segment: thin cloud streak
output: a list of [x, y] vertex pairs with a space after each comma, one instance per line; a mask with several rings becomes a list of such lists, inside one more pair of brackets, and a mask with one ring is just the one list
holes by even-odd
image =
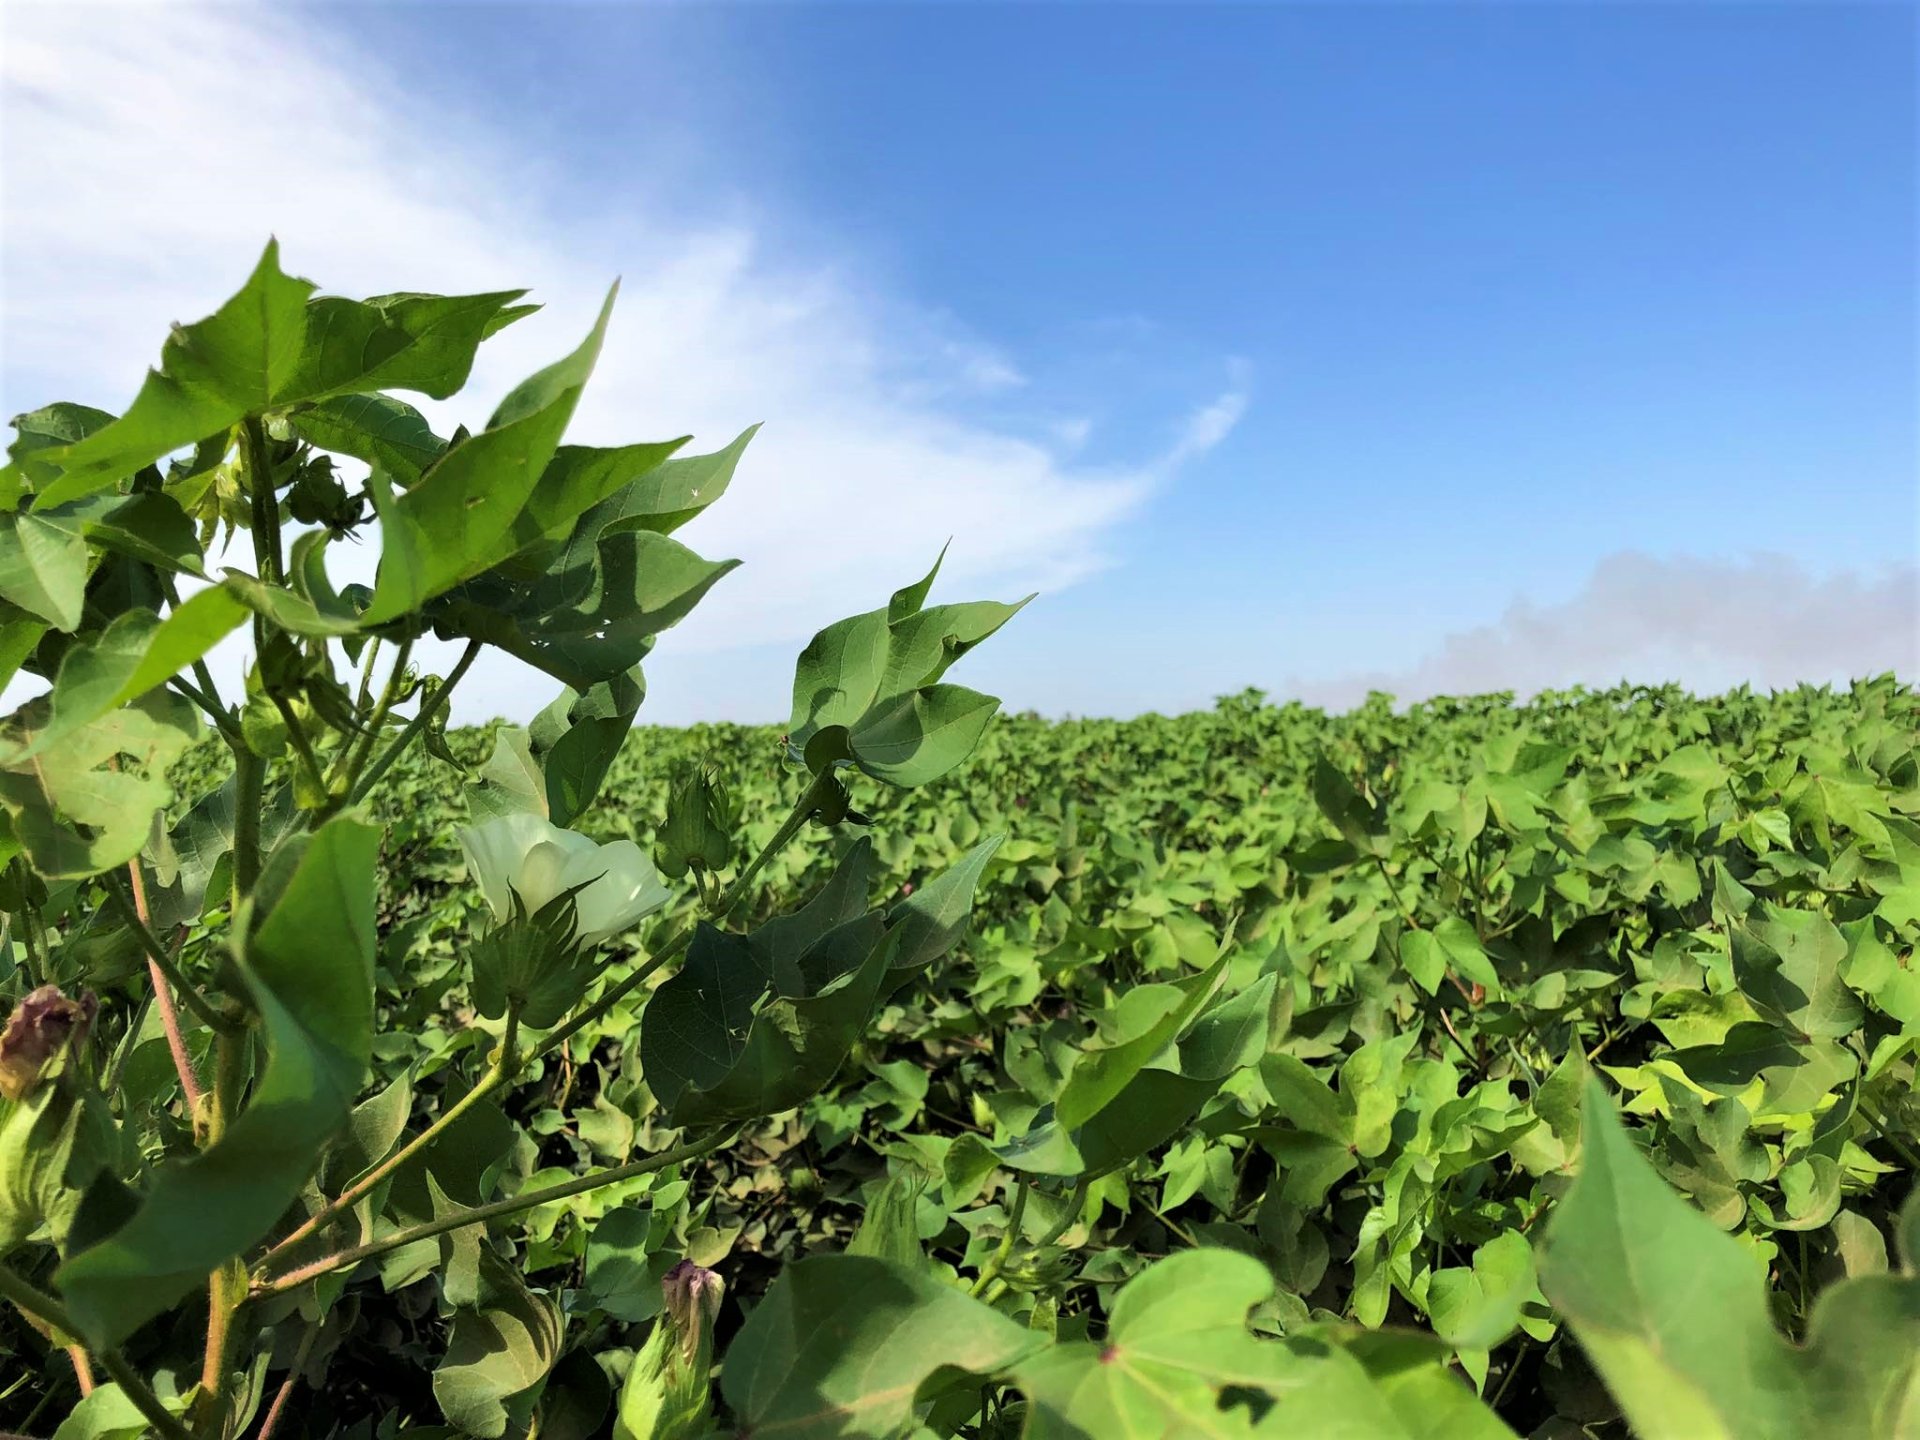
[[[336, 32], [261, 6], [117, 8], [110, 25], [92, 8], [24, 5], [7, 10], [1, 80], [0, 301], [9, 348], [0, 365], [7, 414], [60, 398], [123, 408], [171, 322], [205, 315], [246, 275], [269, 231], [281, 238], [284, 265], [335, 293], [532, 285], [548, 309], [504, 332], [483, 350], [467, 402], [424, 407], [443, 428], [482, 421], [495, 397], [575, 344], [616, 272], [625, 278], [606, 346], [569, 438], [603, 444], [694, 433], [688, 454], [719, 448], [752, 422], [766, 422], [726, 499], [681, 534], [702, 554], [746, 561], [661, 648], [664, 656], [739, 650], [741, 663], [765, 669], [764, 646], [800, 643], [823, 623], [878, 603], [953, 538], [942, 591], [1008, 595], [1061, 589], [1111, 564], [1105, 538], [1173, 471], [1221, 441], [1245, 408], [1237, 391], [1201, 411], [1172, 451], [1127, 467], [1072, 465], [1072, 449], [966, 417], [966, 401], [1030, 383], [1014, 359], [942, 314], [868, 291], [853, 262], [802, 261], [778, 254], [775, 224], [730, 193], [684, 199], [631, 186], [583, 204], [552, 157], [528, 153], [475, 119], [434, 112]], [[551, 697], [548, 683], [491, 653], [462, 690], [456, 718], [525, 717]], [[374, 547], [343, 557], [336, 580], [370, 577]], [[763, 683], [775, 701], [788, 677], [767, 672]], [[219, 77], [217, 83], [179, 84], [180, 75]]]
[[1510, 691], [1526, 698], [1544, 689], [1612, 685], [1625, 677], [1641, 683], [1678, 681], [1697, 693], [1717, 692], [1744, 683], [1777, 690], [1805, 683], [1836, 683], [1891, 671], [1910, 681], [1920, 677], [1920, 566], [1904, 564], [1873, 573], [1810, 574], [1788, 556], [1763, 555], [1735, 561], [1622, 552], [1602, 559], [1576, 594], [1558, 605], [1516, 600], [1496, 622], [1448, 636], [1430, 656], [1406, 670], [1361, 672], [1319, 681], [1296, 679], [1281, 687], [1281, 693], [1329, 708], [1346, 709], [1377, 689], [1406, 702], [1441, 696]]

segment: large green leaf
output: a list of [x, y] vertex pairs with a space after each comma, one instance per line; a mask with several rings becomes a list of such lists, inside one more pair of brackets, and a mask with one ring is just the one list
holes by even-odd
[[1176, 1435], [1219, 1440], [1253, 1435], [1251, 1412], [1222, 1403], [1228, 1387], [1273, 1394], [1295, 1384], [1302, 1365], [1282, 1344], [1254, 1337], [1246, 1327], [1250, 1311], [1274, 1293], [1274, 1279], [1256, 1259], [1223, 1250], [1190, 1250], [1168, 1257], [1130, 1280], [1116, 1299], [1104, 1338], [1058, 1344], [1017, 1364], [1014, 1379], [1030, 1403], [1029, 1440], [1093, 1440], [1097, 1437]]
[[422, 415], [404, 402], [383, 394], [341, 396], [301, 408], [287, 419], [293, 433], [322, 449], [356, 458], [378, 467], [403, 489], [410, 486], [447, 450], [447, 442], [434, 433]]
[[[890, 949], [879, 914], [870, 914], [830, 930], [797, 961], [799, 972], [826, 981], [820, 991], [797, 997], [766, 993], [749, 940], [703, 926], [689, 950], [687, 964], [650, 1001], [642, 1023], [642, 1063], [650, 1086], [679, 1124], [755, 1118], [788, 1109], [814, 1093], [832, 1077], [865, 1030], [887, 969]], [[754, 1005], [743, 1004], [746, 977], [752, 977]]]
[[328, 1139], [346, 1120], [366, 1071], [372, 1043], [376, 829], [350, 817], [338, 817], [311, 836], [274, 905], [233, 960], [257, 1012], [266, 1059], [248, 1104], [219, 1141], [198, 1156], [160, 1168], [132, 1218], [103, 1239], [69, 1257], [54, 1278], [83, 1334], [95, 1345], [115, 1345], [205, 1281], [208, 1273], [262, 1238], [292, 1203], [313, 1171]]
[[293, 374], [276, 393], [281, 400], [315, 401], [339, 395], [390, 389], [414, 390], [444, 400], [466, 384], [479, 343], [495, 331], [504, 311], [527, 292], [515, 290], [464, 296], [401, 294], [372, 297], [363, 301], [323, 295], [308, 302], [303, 348]]
[[533, 1398], [528, 1392], [551, 1370], [558, 1353], [562, 1327], [561, 1313], [553, 1302], [530, 1291], [502, 1261], [484, 1250], [479, 1261], [482, 1305], [456, 1311], [445, 1354], [433, 1373], [433, 1394], [447, 1420], [465, 1434], [491, 1439], [513, 1432], [523, 1433]]
[[596, 796], [629, 731], [645, 693], [642, 674], [637, 667], [629, 674], [618, 674], [590, 686], [583, 694], [568, 688], [535, 717], [528, 730], [529, 757], [540, 767], [545, 787], [544, 809], [554, 824], [567, 825], [584, 812]]
[[42, 487], [34, 505], [39, 510], [112, 487], [159, 458], [229, 427], [274, 403], [298, 370], [304, 351], [311, 284], [280, 271], [277, 242], [270, 241], [248, 282], [210, 318], [175, 330], [164, 346], [160, 366], [152, 370], [126, 414], [70, 445], [38, 452], [36, 462], [58, 466], [60, 474]]
[[896, 972], [922, 969], [948, 954], [966, 935], [971, 919], [976, 891], [987, 864], [1005, 840], [1005, 834], [993, 834], [980, 841], [940, 873], [893, 906], [888, 915], [889, 927], [899, 932], [891, 963]]
[[80, 623], [89, 569], [87, 545], [77, 526], [59, 523], [33, 513], [8, 513], [0, 527], [0, 597], [62, 631], [73, 631]]
[[244, 622], [248, 610], [226, 587], [213, 587], [195, 594], [163, 620], [147, 610], [124, 611], [104, 631], [71, 647], [64, 657], [51, 694], [51, 709], [44, 728], [28, 732], [27, 744], [16, 760], [39, 754], [115, 709], [147, 694], [206, 655], [218, 642]]
[[816, 770], [836, 761], [851, 762], [877, 778], [902, 787], [917, 786], [948, 772], [970, 755], [999, 701], [960, 687], [937, 683], [955, 661], [994, 633], [1027, 603], [976, 602], [923, 609], [924, 599], [939, 568], [938, 562], [923, 580], [896, 593], [888, 607], [844, 619], [816, 634], [796, 663], [788, 744]]
[[1561, 1312], [1638, 1432], [1649, 1440], [1809, 1440], [1820, 1434], [1868, 1436], [1899, 1433], [1873, 1429], [1854, 1401], [1838, 1394], [1824, 1397], [1832, 1408], [1814, 1409], [1803, 1361], [1774, 1327], [1766, 1297], [1766, 1276], [1758, 1261], [1670, 1190], [1635, 1148], [1597, 1081], [1588, 1087], [1583, 1125], [1585, 1157], [1575, 1186], [1555, 1210], [1542, 1270], [1544, 1292]]
[[1800, 1032], [1801, 1036], [1845, 1036], [1857, 1028], [1864, 1017], [1864, 1006], [1845, 984], [1842, 972], [1848, 949], [1845, 938], [1825, 915], [1768, 905], [1760, 918], [1750, 917], [1732, 930], [1734, 972], [1743, 993], [1760, 1009]]
[[84, 878], [128, 863], [146, 843], [156, 814], [164, 810], [174, 795], [167, 770], [192, 742], [199, 724], [191, 703], [169, 691], [155, 689], [126, 706], [105, 713], [41, 746], [34, 738], [53, 718], [50, 697], [38, 697], [17, 711], [0, 734], [0, 801], [35, 870], [47, 878]]
[[1137, 1075], [1185, 1029], [1212, 996], [1228, 961], [1224, 954], [1207, 971], [1174, 984], [1137, 986], [1122, 996], [1113, 1013], [1115, 1034], [1105, 1043], [1089, 1045], [1081, 1053], [1055, 1101], [1055, 1121], [1067, 1129], [1076, 1129], [1111, 1104]]
[[793, 1440], [889, 1440], [909, 1428], [917, 1395], [944, 1375], [990, 1375], [1003, 1371], [1040, 1346], [1041, 1337], [917, 1269], [866, 1256], [820, 1254], [788, 1266], [753, 1312], [726, 1352], [721, 1391], [744, 1433]]
[[392, 620], [509, 557], [518, 546], [516, 526], [555, 451], [598, 355], [615, 296], [610, 293], [590, 334], [573, 353], [527, 379], [504, 399], [484, 430], [446, 451], [417, 484], [397, 499], [376, 483], [374, 493], [383, 529], [383, 549], [373, 600], [365, 618], [369, 625]]

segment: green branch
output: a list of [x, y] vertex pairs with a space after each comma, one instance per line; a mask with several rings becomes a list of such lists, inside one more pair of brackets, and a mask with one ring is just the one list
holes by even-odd
[[599, 1171], [545, 1188], [454, 1212], [318, 1260], [271, 1280], [255, 1283], [254, 1296], [265, 1296], [291, 1290], [315, 1278], [422, 1240], [486, 1221], [530, 1209], [700, 1157], [734, 1140], [737, 1132], [725, 1128], [702, 1141], [673, 1148], [621, 1166]]
[[1015, 1196], [1003, 1235], [996, 1249], [980, 1272], [969, 1293], [976, 1297], [982, 1296], [1000, 1275], [1010, 1257], [1019, 1234], [1029, 1193], [1029, 1184], [1024, 1178], [1017, 1182]]
[[482, 648], [482, 641], [472, 640], [468, 644], [453, 669], [431, 695], [423, 701], [416, 715], [400, 734], [351, 786], [347, 803], [356, 804], [364, 798], [447, 704], [455, 687], [471, 667]]

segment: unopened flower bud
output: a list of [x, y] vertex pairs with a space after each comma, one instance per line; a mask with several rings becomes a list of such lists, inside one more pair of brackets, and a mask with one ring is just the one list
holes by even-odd
[[725, 1290], [719, 1274], [684, 1259], [669, 1271], [661, 1283], [666, 1309], [634, 1360], [622, 1390], [614, 1432], [616, 1440], [689, 1440], [708, 1433], [711, 1400], [710, 1373], [713, 1328]]
[[681, 878], [691, 868], [703, 868], [711, 872], [726, 866], [732, 847], [732, 833], [738, 817], [726, 786], [707, 766], [693, 766], [681, 772], [671, 784], [666, 820], [657, 836], [660, 870], [671, 878]]
[[667, 1317], [678, 1332], [682, 1357], [689, 1364], [697, 1363], [704, 1372], [711, 1351], [712, 1332], [724, 1295], [724, 1282], [718, 1273], [688, 1260], [682, 1260], [669, 1270], [662, 1282]]

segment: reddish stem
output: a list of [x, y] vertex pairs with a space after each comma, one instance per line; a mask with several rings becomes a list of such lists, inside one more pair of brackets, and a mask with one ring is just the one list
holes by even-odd
[[[197, 1117], [200, 1111], [202, 1090], [185, 1043], [177, 1009], [165, 976], [157, 962], [149, 956], [147, 963], [158, 1009], [176, 1070], [185, 1093], [190, 1117]], [[150, 927], [150, 918], [140, 862], [137, 857], [129, 863], [135, 912], [141, 923]]]

